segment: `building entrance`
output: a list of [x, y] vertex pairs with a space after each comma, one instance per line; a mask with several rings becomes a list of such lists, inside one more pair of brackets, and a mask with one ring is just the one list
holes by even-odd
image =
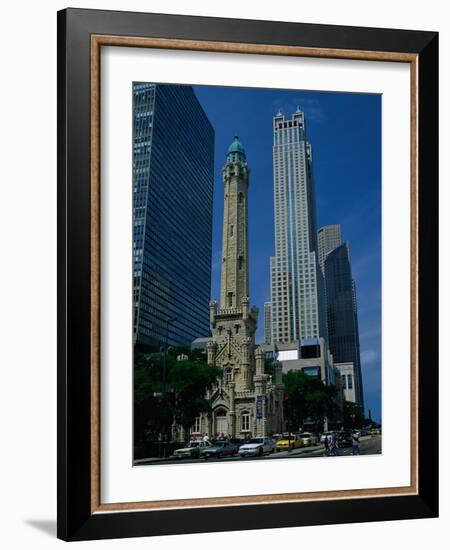
[[227, 414], [225, 410], [222, 409], [216, 412], [216, 433], [219, 434], [223, 433], [224, 435], [228, 435], [228, 427]]

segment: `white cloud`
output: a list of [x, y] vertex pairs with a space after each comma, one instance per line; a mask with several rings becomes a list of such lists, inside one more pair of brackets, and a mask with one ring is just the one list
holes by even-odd
[[362, 365], [366, 365], [368, 364], [375, 363], [378, 359], [378, 355], [377, 350], [373, 349], [369, 349], [361, 352], [361, 361]]

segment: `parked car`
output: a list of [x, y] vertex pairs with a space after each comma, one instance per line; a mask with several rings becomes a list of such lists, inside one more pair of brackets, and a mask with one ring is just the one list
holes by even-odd
[[309, 432], [304, 432], [299, 435], [299, 437], [302, 445], [300, 446], [304, 447], [308, 446], [317, 445], [319, 441], [319, 439], [317, 435]]
[[178, 449], [174, 451], [173, 457], [177, 459], [188, 458], [199, 458], [201, 451], [207, 448], [212, 447], [212, 444], [208, 442], [203, 442], [193, 441], [188, 443], [184, 448]]
[[272, 434], [270, 437], [274, 440], [275, 443], [279, 440], [283, 438], [283, 434], [277, 433], [276, 434]]
[[301, 439], [295, 434], [292, 434], [284, 436], [276, 442], [275, 449], [277, 452], [300, 448], [302, 445]]
[[225, 440], [223, 441], [216, 441], [213, 445], [209, 445], [201, 449], [201, 457], [206, 459], [211, 458], [220, 458], [226, 456], [232, 456], [238, 452], [238, 447], [234, 444], [229, 441]]
[[336, 440], [339, 447], [348, 447], [352, 446], [352, 433], [349, 431], [342, 431], [337, 433]]
[[243, 439], [233, 438], [229, 438], [228, 441], [233, 444], [234, 444], [237, 448], [238, 451], [239, 447], [245, 443]]
[[244, 444], [239, 448], [239, 454], [241, 458], [252, 456], [261, 456], [265, 453], [269, 453], [274, 452], [275, 444], [272, 438], [266, 437], [262, 437], [258, 438], [253, 438]]

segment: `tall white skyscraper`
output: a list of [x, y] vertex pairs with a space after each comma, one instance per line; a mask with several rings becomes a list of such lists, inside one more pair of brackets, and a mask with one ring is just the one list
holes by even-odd
[[324, 265], [325, 259], [327, 254], [342, 244], [341, 237], [341, 229], [339, 224], [334, 224], [321, 227], [318, 231], [318, 252], [319, 262], [323, 275], [324, 273]]
[[271, 345], [272, 341], [272, 311], [271, 302], [264, 302], [264, 338], [265, 344]]
[[289, 342], [309, 338], [326, 337], [326, 317], [322, 274], [319, 268], [317, 238], [315, 197], [313, 171], [312, 149], [306, 138], [305, 119], [304, 113], [298, 108], [289, 120], [280, 111], [273, 119], [274, 214], [275, 220], [275, 256], [270, 259], [272, 318], [272, 343]]

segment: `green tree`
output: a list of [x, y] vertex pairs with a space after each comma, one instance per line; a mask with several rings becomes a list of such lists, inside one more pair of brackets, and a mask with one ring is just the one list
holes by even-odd
[[171, 422], [173, 417], [171, 407], [164, 390], [163, 376], [164, 368], [164, 357], [162, 353], [152, 353], [136, 352], [134, 360], [134, 378], [133, 382], [134, 390], [134, 437], [136, 442], [143, 437], [145, 431], [148, 439], [156, 440], [159, 434], [167, 434]]
[[207, 389], [211, 388], [221, 374], [221, 369], [196, 360], [177, 361], [176, 356], [180, 354], [171, 350], [170, 353], [136, 353], [134, 364], [134, 425], [135, 441], [142, 437], [145, 430], [149, 433], [151, 439], [156, 439], [159, 433], [170, 439], [170, 429], [174, 419], [187, 430], [193, 425], [196, 416], [203, 412], [209, 412], [211, 407], [205, 396]]
[[297, 429], [301, 427], [307, 419], [311, 419], [316, 425], [316, 429], [322, 425], [324, 417], [332, 415], [336, 409], [335, 401], [336, 389], [334, 385], [326, 385], [318, 378], [309, 376], [300, 371], [293, 370], [283, 375], [283, 382], [285, 386], [284, 412], [290, 429]]
[[344, 426], [349, 429], [356, 428], [361, 428], [365, 423], [363, 412], [360, 406], [353, 402], [345, 401], [344, 404]]
[[211, 411], [211, 405], [205, 396], [207, 390], [212, 388], [222, 374], [222, 370], [220, 368], [188, 359], [190, 360], [176, 361], [171, 364], [170, 373], [170, 384], [174, 391], [175, 400], [174, 405], [174, 415], [177, 423], [184, 428], [186, 433], [194, 423], [196, 417], [203, 413]]
[[178, 347], [168, 347], [168, 354], [175, 358], [181, 355], [184, 355], [188, 356], [190, 360], [199, 363], [206, 363], [207, 359], [207, 353], [201, 349], [195, 349], [191, 350], [188, 346], [180, 346]]

